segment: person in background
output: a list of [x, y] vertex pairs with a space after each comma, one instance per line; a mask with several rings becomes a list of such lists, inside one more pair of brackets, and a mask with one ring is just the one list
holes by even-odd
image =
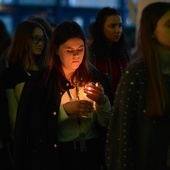
[[101, 9], [98, 13], [94, 22], [92, 25], [91, 33], [92, 37], [92, 41], [89, 47], [90, 60], [96, 67], [107, 75], [112, 83], [114, 91], [117, 87], [120, 78], [124, 72], [124, 70], [129, 62], [131, 53], [128, 45], [125, 40], [123, 32], [122, 23], [122, 19], [121, 15], [116, 9], [108, 7], [106, 7]]
[[154, 170], [170, 170], [170, 92], [170, 3], [162, 2], [156, 2], [150, 4], [143, 9], [141, 17], [138, 35], [138, 58], [129, 65], [121, 79], [117, 91], [114, 104], [112, 117], [111, 118], [107, 136], [106, 147], [106, 159], [108, 170]]
[[88, 29], [88, 33], [86, 38], [87, 46], [88, 48], [90, 46], [93, 40], [93, 32], [92, 34], [93, 30], [92, 32], [94, 23], [93, 21], [89, 26]]
[[47, 20], [52, 28], [53, 32], [56, 28], [57, 26], [57, 23], [56, 22], [49, 19], [47, 19]]
[[9, 148], [10, 138], [9, 121], [8, 108], [7, 99], [4, 86], [2, 79], [2, 75], [4, 70], [7, 66], [7, 59], [6, 54], [11, 42], [11, 38], [6, 26], [2, 20], [0, 20], [0, 61], [0, 169], [3, 170], [11, 170], [12, 168], [12, 161], [10, 152]]
[[37, 169], [46, 170], [66, 170], [70, 169], [79, 170], [101, 170], [101, 147], [99, 128], [104, 128], [108, 127], [111, 110], [111, 104], [112, 100], [111, 92], [106, 83], [107, 77], [89, 63], [86, 48], [85, 36], [81, 27], [75, 21], [65, 21], [58, 25], [55, 30], [51, 39], [49, 51], [47, 57], [49, 60], [49, 66], [37, 74], [30, 77], [25, 84], [18, 108], [15, 130], [14, 141], [14, 169], [37, 170]]
[[2, 77], [2, 74], [4, 70], [8, 65], [7, 60], [7, 54], [6, 56], [9, 47], [11, 43], [11, 37], [4, 22], [1, 19], [0, 22], [0, 38], [1, 36], [0, 41], [0, 77]]
[[3, 81], [6, 91], [7, 98], [8, 102], [8, 107], [10, 122], [11, 137], [13, 138], [16, 117], [18, 105], [23, 87], [26, 80], [28, 78], [33, 74], [39, 70], [44, 68], [45, 66], [44, 60], [45, 56], [48, 39], [46, 35], [46, 33], [44, 29], [41, 25], [34, 21], [22, 21], [17, 27], [14, 34], [8, 54], [8, 65], [9, 65], [3, 72]]
[[40, 16], [36, 15], [32, 15], [27, 18], [28, 22], [29, 20], [37, 22], [44, 27], [44, 28], [46, 32], [46, 34], [49, 40], [50, 40], [53, 33], [53, 28], [50, 22], [48, 22], [50, 21]]
[[9, 146], [10, 140], [10, 128], [9, 119], [8, 110], [7, 99], [4, 86], [1, 79], [3, 78], [1, 76], [0, 79], [0, 169], [3, 170], [12, 170], [12, 159]]
[[0, 48], [1, 46], [0, 51], [0, 57], [4, 51], [4, 50], [8, 48], [11, 42], [11, 37], [4, 22], [1, 20], [0, 21], [0, 31], [1, 29], [0, 34], [0, 38], [1, 36], [0, 41]]

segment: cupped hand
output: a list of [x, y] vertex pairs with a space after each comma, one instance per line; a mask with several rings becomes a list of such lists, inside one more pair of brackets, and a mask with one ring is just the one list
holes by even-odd
[[77, 115], [83, 116], [87, 116], [89, 112], [92, 112], [94, 110], [93, 105], [93, 103], [86, 100], [77, 100], [73, 101], [70, 101], [64, 104], [63, 105], [64, 108], [66, 112], [69, 116], [73, 116], [73, 117]]
[[86, 85], [84, 89], [84, 93], [85, 93], [87, 97], [96, 102], [96, 103], [100, 105], [105, 104], [106, 100], [104, 92], [102, 85], [99, 84], [101, 83], [94, 83], [96, 84], [90, 83]]

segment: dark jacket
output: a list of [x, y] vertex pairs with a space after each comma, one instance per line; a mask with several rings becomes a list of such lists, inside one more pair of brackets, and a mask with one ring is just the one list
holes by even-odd
[[8, 112], [8, 104], [7, 97], [5, 92], [5, 88], [0, 76], [0, 139], [2, 143], [2, 148], [0, 148], [0, 168], [1, 170], [5, 170], [8, 169], [8, 170], [12, 169], [12, 159], [9, 146], [10, 140], [10, 124]]
[[[57, 147], [58, 143], [57, 132], [57, 114], [53, 114], [54, 112], [58, 113], [61, 99], [62, 95], [65, 92], [58, 86], [57, 79], [62, 78], [59, 74], [57, 78], [53, 71], [48, 82], [45, 86], [43, 79], [44, 71], [41, 72], [32, 76], [25, 84], [21, 98], [19, 103], [17, 117], [16, 122], [14, 142], [14, 169], [17, 170], [50, 170], [59, 169], [57, 161], [58, 153]], [[106, 79], [96, 70], [92, 67], [94, 77], [93, 78], [93, 82], [101, 82], [105, 90], [106, 95], [108, 95], [111, 101], [113, 100], [112, 91], [106, 83], [107, 79]], [[65, 85], [70, 82], [63, 78], [63, 87], [65, 90], [69, 87]]]
[[108, 44], [105, 40], [99, 41], [96, 40], [92, 42], [88, 49], [89, 50], [90, 60], [94, 65], [97, 69], [101, 71], [107, 75], [112, 83], [114, 90], [118, 89], [117, 88], [117, 85], [119, 81], [120, 78], [124, 72], [125, 69], [129, 63], [130, 59], [130, 52], [129, 48], [119, 42], [120, 43], [113, 43], [112, 45]]
[[8, 104], [7, 97], [5, 91], [5, 87], [1, 77], [0, 78], [0, 137], [4, 143], [5, 143], [9, 142], [10, 136], [10, 125], [9, 121], [8, 108]]
[[[108, 170], [167, 170], [167, 164], [170, 168], [169, 160], [170, 160], [169, 154], [170, 150], [170, 113], [168, 112], [162, 117], [154, 118], [150, 116], [146, 113], [147, 83], [147, 74], [145, 66], [142, 61], [138, 61], [130, 66], [126, 71], [120, 82], [117, 93], [115, 99], [113, 113], [112, 117], [110, 118], [110, 122], [106, 145], [106, 158]], [[170, 95], [170, 81], [168, 82], [165, 78], [165, 82], [168, 86], [169, 93]]]

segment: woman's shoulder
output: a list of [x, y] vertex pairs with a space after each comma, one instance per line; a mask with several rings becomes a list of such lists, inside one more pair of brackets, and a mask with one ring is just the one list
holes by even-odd
[[31, 75], [25, 82], [24, 88], [23, 91], [27, 91], [27, 93], [29, 92], [33, 93], [31, 92], [35, 91], [33, 92], [37, 91], [37, 92], [42, 90], [42, 88], [43, 90], [45, 86], [44, 85], [44, 78], [43, 80], [44, 76], [44, 70], [39, 70], [41, 71], [38, 71]]
[[137, 73], [141, 72], [139, 73], [146, 72], [146, 70], [144, 62], [142, 59], [140, 59], [133, 62], [130, 62], [126, 69], [126, 71], [131, 71], [133, 73]]
[[3, 72], [3, 74], [15, 74], [21, 72], [19, 73], [24, 72], [24, 69], [22, 67], [10, 66], [6, 68], [5, 69]]
[[46, 69], [41, 69], [43, 70], [39, 70], [32, 73], [34, 74], [31, 74], [31, 75], [27, 81], [28, 82], [38, 82], [43, 81], [43, 78], [45, 74]]
[[5, 84], [6, 88], [14, 88], [15, 86], [16, 85], [22, 82], [26, 82], [24, 81], [26, 80], [28, 76], [27, 74], [22, 67], [16, 67], [10, 66], [12, 67], [7, 67], [3, 72], [2, 77], [3, 75], [3, 80]]
[[145, 64], [144, 64], [143, 60], [138, 60], [134, 62], [129, 64], [129, 65], [125, 70], [123, 76], [122, 75], [121, 80], [126, 81], [131, 81], [138, 82], [142, 81], [141, 82], [145, 81], [147, 77], [146, 72]]

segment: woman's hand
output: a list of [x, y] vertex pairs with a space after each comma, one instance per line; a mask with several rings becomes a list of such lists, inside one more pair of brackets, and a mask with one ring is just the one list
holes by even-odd
[[85, 93], [87, 97], [94, 101], [99, 105], [101, 105], [105, 104], [106, 100], [103, 88], [100, 84], [101, 83], [94, 83], [96, 84], [90, 83], [86, 85], [84, 89], [84, 93]]
[[86, 100], [77, 100], [73, 101], [70, 101], [64, 104], [63, 103], [63, 107], [68, 115], [74, 117], [78, 115], [83, 116], [87, 116], [89, 112], [92, 112], [94, 110], [93, 105], [93, 103]]

